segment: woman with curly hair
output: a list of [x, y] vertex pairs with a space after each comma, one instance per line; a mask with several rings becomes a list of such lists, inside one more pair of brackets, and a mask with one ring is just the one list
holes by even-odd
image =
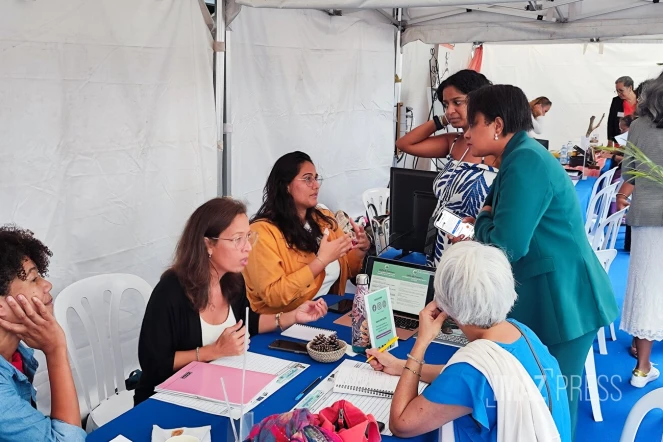
[[[53, 315], [53, 298], [50, 293], [52, 286], [45, 278], [52, 252], [29, 231], [10, 225], [0, 227], [0, 398], [0, 440], [23, 441], [84, 441], [87, 435], [81, 428], [79, 404], [68, 359], [65, 334]], [[34, 357], [34, 348], [43, 351], [46, 357], [51, 393], [51, 416], [47, 418], [35, 408], [36, 392], [32, 384], [38, 364]]]

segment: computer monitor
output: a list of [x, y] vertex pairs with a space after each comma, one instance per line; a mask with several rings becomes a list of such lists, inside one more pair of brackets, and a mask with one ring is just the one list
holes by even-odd
[[389, 242], [392, 247], [402, 250], [404, 254], [411, 252], [424, 252], [428, 221], [432, 215], [435, 208], [436, 200], [433, 194], [433, 184], [438, 172], [398, 168], [392, 167], [390, 177], [390, 220], [391, 226]]
[[535, 137], [535, 140], [539, 142], [542, 146], [544, 146], [546, 150], [549, 150], [549, 140], [537, 139]]

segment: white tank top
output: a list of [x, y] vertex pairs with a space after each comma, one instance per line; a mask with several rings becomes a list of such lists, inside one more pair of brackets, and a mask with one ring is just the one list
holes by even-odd
[[230, 327], [236, 324], [236, 319], [232, 310], [229, 305], [229, 311], [228, 316], [225, 322], [221, 324], [217, 325], [208, 324], [200, 315], [202, 334], [202, 345], [205, 346], [213, 343], [216, 341], [226, 328]]

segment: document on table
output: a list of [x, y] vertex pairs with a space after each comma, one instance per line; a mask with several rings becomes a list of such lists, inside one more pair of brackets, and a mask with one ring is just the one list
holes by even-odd
[[[348, 360], [344, 360], [327, 378], [317, 385], [315, 389], [308, 393], [293, 409], [307, 408], [313, 413], [317, 413], [322, 409], [327, 407], [339, 400], [348, 400], [366, 414], [372, 414], [376, 420], [385, 424], [385, 429], [381, 434], [391, 436], [392, 434], [389, 430], [389, 419], [391, 398], [381, 397], [377, 397], [334, 392], [335, 378], [336, 374], [342, 367], [347, 368], [347, 367], [374, 371], [368, 364], [360, 362]], [[419, 392], [420, 394], [428, 384], [420, 383]]]
[[[250, 411], [306, 369], [310, 365], [255, 353], [247, 352], [247, 365], [252, 371], [270, 374], [276, 376], [257, 396], [244, 406], [244, 413]], [[240, 416], [240, 407], [231, 404], [229, 409], [225, 404], [206, 400], [167, 393], [156, 393], [152, 398], [177, 405], [216, 415], [230, 417], [238, 420]], [[243, 355], [218, 359], [209, 363], [234, 368], [243, 368]], [[247, 377], [246, 382], [250, 382], [251, 378]]]

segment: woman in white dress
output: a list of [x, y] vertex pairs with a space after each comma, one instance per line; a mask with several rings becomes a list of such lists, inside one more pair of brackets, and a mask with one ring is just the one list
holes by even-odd
[[[628, 223], [632, 228], [632, 242], [628, 281], [620, 328], [635, 337], [638, 361], [631, 378], [631, 385], [641, 388], [659, 377], [659, 370], [651, 364], [650, 358], [653, 342], [663, 340], [663, 273], [660, 268], [663, 257], [663, 184], [656, 181], [638, 177], [634, 180], [628, 180], [630, 172], [634, 170], [649, 172], [649, 167], [625, 157], [623, 170], [626, 180], [617, 194], [617, 205], [620, 210], [628, 205], [627, 198], [632, 195], [632, 199], [627, 217]], [[663, 73], [659, 78], [648, 83], [638, 103], [637, 112], [639, 118], [632, 123], [629, 132], [629, 141], [642, 150], [645, 155], [659, 167], [663, 166]]]
[[533, 129], [530, 133], [531, 136], [543, 134], [543, 120], [547, 113], [551, 109], [552, 103], [547, 97], [541, 96], [530, 102], [530, 106], [532, 113], [532, 117]]

